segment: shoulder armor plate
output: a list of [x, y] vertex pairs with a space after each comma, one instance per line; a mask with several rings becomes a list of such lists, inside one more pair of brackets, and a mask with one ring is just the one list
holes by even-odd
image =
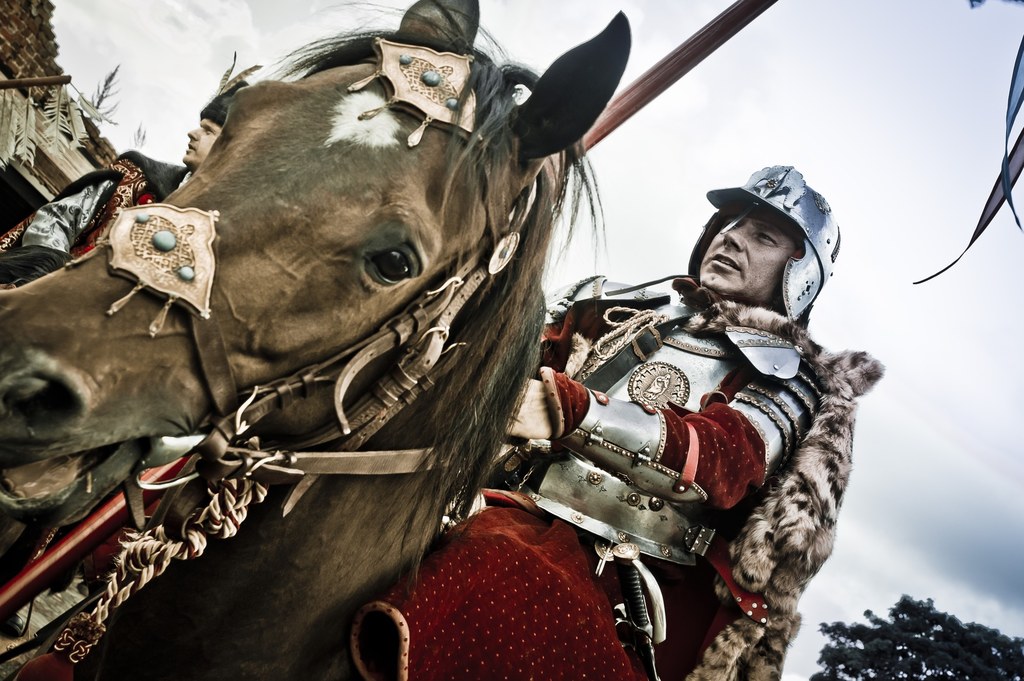
[[727, 326], [725, 334], [728, 338], [760, 374], [781, 379], [790, 379], [797, 375], [801, 361], [801, 354], [797, 347], [783, 338], [761, 330], [749, 327]]

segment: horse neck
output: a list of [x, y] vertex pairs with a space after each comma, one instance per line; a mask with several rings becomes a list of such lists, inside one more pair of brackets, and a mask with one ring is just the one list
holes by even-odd
[[[434, 536], [440, 519], [426, 505], [410, 503], [430, 482], [431, 473], [387, 477], [325, 476], [318, 480], [286, 518], [280, 511], [286, 489], [274, 490], [263, 504], [253, 507], [237, 536], [227, 540], [211, 539], [204, 556], [174, 565], [124, 605], [106, 639], [101, 679], [130, 678], [137, 669], [150, 669], [152, 678], [222, 679], [227, 678], [347, 678], [349, 667], [344, 635], [356, 609], [377, 596], [419, 560], [425, 538]], [[153, 655], [154, 634], [174, 642], [175, 655]], [[286, 631], [302, 632], [300, 636], [282, 635]]]

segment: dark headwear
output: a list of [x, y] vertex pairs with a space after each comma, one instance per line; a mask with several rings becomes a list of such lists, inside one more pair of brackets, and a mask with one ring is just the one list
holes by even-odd
[[235, 93], [240, 89], [248, 85], [246, 81], [242, 80], [237, 83], [224, 92], [215, 96], [202, 110], [200, 114], [200, 120], [207, 119], [223, 126], [226, 120], [229, 107]]

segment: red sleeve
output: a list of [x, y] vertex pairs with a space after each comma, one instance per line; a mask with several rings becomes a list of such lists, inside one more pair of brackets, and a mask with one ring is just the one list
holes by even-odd
[[669, 409], [663, 410], [668, 432], [661, 463], [675, 470], [683, 470], [690, 445], [690, 433], [687, 425], [692, 426], [697, 438], [697, 467], [694, 480], [708, 495], [707, 505], [716, 508], [729, 509], [764, 484], [764, 445], [761, 437], [746, 418], [725, 404], [713, 403], [696, 414], [680, 409], [681, 414]]
[[[747, 381], [734, 373], [729, 375], [700, 412], [695, 413], [674, 405], [661, 411], [665, 418], [667, 437], [661, 463], [676, 471], [683, 471], [690, 446], [690, 425], [696, 435], [697, 466], [693, 480], [708, 494], [708, 506], [727, 510], [764, 484], [764, 444], [758, 433], [746, 418], [725, 403]], [[564, 433], [570, 433], [578, 427], [589, 407], [589, 393], [584, 386], [560, 373], [555, 373], [555, 379], [562, 408]]]
[[545, 326], [542, 337], [542, 351], [541, 364], [563, 372], [572, 349], [573, 334], [578, 334], [586, 339], [591, 340], [599, 338], [607, 332], [608, 327], [603, 318], [603, 310], [598, 301], [584, 301], [575, 303], [562, 320]]

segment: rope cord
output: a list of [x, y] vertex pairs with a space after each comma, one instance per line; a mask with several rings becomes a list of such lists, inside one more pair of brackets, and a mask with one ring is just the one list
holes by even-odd
[[261, 503], [266, 497], [268, 489], [264, 484], [248, 479], [228, 479], [209, 489], [210, 499], [206, 507], [200, 509], [189, 518], [184, 529], [184, 540], [175, 540], [168, 537], [162, 525], [140, 533], [133, 533], [123, 542], [121, 552], [116, 560], [116, 569], [109, 575], [105, 593], [99, 599], [91, 612], [78, 615], [70, 621], [55, 645], [55, 650], [72, 649], [72, 662], [81, 660], [97, 642], [105, 629], [104, 623], [115, 609], [165, 571], [173, 560], [191, 560], [203, 554], [207, 545], [208, 537], [227, 538], [234, 536], [247, 516], [249, 505]]
[[[610, 358], [614, 356], [644, 330], [648, 329], [656, 333], [656, 326], [668, 320], [668, 316], [655, 310], [639, 310], [628, 307], [612, 307], [604, 312], [604, 320], [612, 329], [595, 342], [592, 346], [586, 360], [580, 370], [577, 380], [583, 380]], [[615, 313], [626, 315], [619, 321], [614, 321], [612, 317]]]

